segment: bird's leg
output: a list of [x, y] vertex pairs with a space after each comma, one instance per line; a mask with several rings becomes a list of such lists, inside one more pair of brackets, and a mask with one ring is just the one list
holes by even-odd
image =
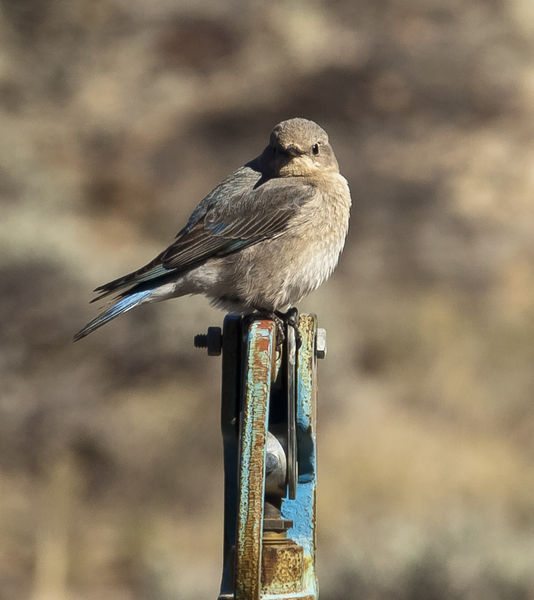
[[283, 319], [278, 316], [275, 311], [272, 314], [272, 318], [275, 323], [277, 332], [276, 343], [277, 348], [281, 348], [284, 342], [286, 337], [285, 332], [285, 327]]
[[299, 315], [297, 307], [291, 307], [285, 314], [279, 311], [275, 311], [276, 316], [282, 320], [282, 322], [292, 327], [295, 333], [295, 340], [297, 349], [299, 349], [302, 343], [302, 338], [300, 332], [298, 328], [299, 320]]
[[290, 308], [287, 312], [274, 311], [254, 306], [256, 312], [246, 316], [252, 320], [258, 318], [263, 318], [271, 320], [275, 323], [277, 332], [276, 343], [277, 348], [281, 346], [285, 340], [285, 329], [286, 325], [292, 327], [295, 333], [296, 348], [299, 349], [302, 343], [302, 338], [298, 328], [299, 318], [298, 308], [294, 307]]

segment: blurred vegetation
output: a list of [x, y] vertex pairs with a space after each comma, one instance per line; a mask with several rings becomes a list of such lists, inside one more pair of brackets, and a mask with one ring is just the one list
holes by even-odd
[[222, 469], [219, 421], [219, 361], [192, 350], [192, 335], [223, 320], [204, 300], [181, 300], [136, 310], [74, 346], [70, 336], [96, 312], [87, 303], [92, 288], [150, 260], [172, 238], [194, 206], [222, 177], [261, 151], [275, 122], [294, 116], [313, 118], [327, 129], [354, 196], [354, 210], [346, 250], [334, 278], [302, 304], [301, 309], [316, 312], [329, 333], [329, 357], [320, 366], [320, 418], [319, 571], [322, 600], [526, 600], [534, 598], [534, 75], [534, 5], [527, 0], [442, 2], [357, 0], [251, 2], [104, 0], [2, 0], [0, 7], [0, 303], [3, 319], [0, 359], [0, 600], [150, 600], [216, 598], [221, 570], [222, 522]]

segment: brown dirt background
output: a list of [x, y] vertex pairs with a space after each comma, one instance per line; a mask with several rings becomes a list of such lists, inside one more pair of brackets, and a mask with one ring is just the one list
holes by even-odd
[[533, 600], [534, 594], [534, 8], [530, 0], [374, 1], [172, 2], [168, 0], [3, 0], [0, 4], [0, 345], [0, 600], [155, 600], [216, 598], [221, 568], [222, 524], [222, 472], [219, 409], [220, 362], [192, 349], [192, 335], [224, 319], [202, 299], [186, 299], [138, 309], [73, 346], [70, 336], [96, 313], [87, 303], [92, 288], [145, 263], [173, 237], [197, 202], [225, 175], [261, 151], [275, 122], [294, 116], [313, 118], [328, 130], [355, 203], [346, 250], [333, 279], [303, 303], [300, 310], [316, 312], [328, 332], [329, 356], [320, 365], [318, 564], [322, 600]]

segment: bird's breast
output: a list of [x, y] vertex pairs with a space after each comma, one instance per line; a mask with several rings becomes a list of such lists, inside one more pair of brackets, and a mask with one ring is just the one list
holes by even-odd
[[346, 180], [342, 176], [338, 175], [316, 183], [316, 193], [310, 201], [303, 205], [297, 217], [294, 218], [282, 235], [250, 248], [254, 257], [249, 272], [256, 274], [257, 281], [253, 282], [249, 280], [249, 290], [261, 298], [261, 303], [272, 305], [279, 308], [295, 304], [318, 287], [332, 274], [344, 245], [348, 227], [351, 200]]
[[341, 175], [332, 175], [327, 179], [312, 182], [316, 190], [311, 199], [301, 206], [297, 215], [292, 218], [283, 232], [275, 237], [264, 240], [215, 262], [218, 275], [218, 283], [210, 292], [216, 303], [221, 304], [221, 298], [231, 296], [239, 299], [240, 306], [273, 310], [282, 310], [297, 303], [304, 297], [319, 286], [330, 276], [338, 261], [347, 233], [351, 200], [346, 180]]
[[350, 205], [350, 197], [345, 180], [336, 185], [330, 185], [324, 190], [320, 190], [316, 197], [309, 205], [305, 206], [294, 232], [295, 247], [290, 260], [294, 266], [294, 280], [290, 282], [299, 299], [315, 289], [325, 281], [332, 273], [337, 263], [344, 244], [348, 228]]

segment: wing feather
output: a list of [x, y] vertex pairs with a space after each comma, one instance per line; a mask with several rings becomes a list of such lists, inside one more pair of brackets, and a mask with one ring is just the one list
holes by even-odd
[[236, 198], [232, 202], [213, 206], [195, 226], [176, 240], [163, 254], [161, 262], [168, 269], [187, 269], [212, 257], [225, 255], [262, 240], [280, 235], [299, 211], [302, 205], [312, 197], [315, 192], [314, 186], [298, 181], [299, 185], [291, 178], [270, 180], [263, 185]]
[[[180, 231], [172, 244], [145, 267], [97, 288], [100, 294], [95, 300], [112, 293], [129, 288], [122, 295], [128, 294], [141, 284], [145, 286], [151, 281], [189, 270], [211, 258], [224, 256], [265, 239], [276, 237], [284, 232], [300, 209], [316, 192], [315, 187], [301, 178], [283, 178], [271, 179], [258, 186], [258, 173], [245, 166], [223, 182], [200, 203], [191, 216], [186, 226]], [[225, 197], [225, 201], [221, 201], [221, 195]]]

